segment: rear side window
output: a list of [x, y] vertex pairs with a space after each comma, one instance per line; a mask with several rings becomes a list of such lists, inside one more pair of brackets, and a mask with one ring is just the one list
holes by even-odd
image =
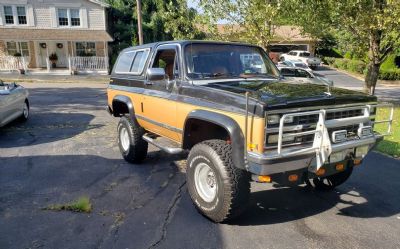
[[295, 75], [295, 71], [292, 69], [287, 68], [283, 68], [281, 69], [281, 73], [283, 76], [290, 77], [294, 77]]
[[117, 64], [115, 68], [115, 72], [117, 73], [134, 74], [138, 75], [142, 73], [150, 51], [151, 50], [148, 49], [144, 50], [132, 51], [121, 54], [120, 58], [118, 60]]
[[137, 53], [133, 52], [127, 52], [122, 54], [118, 60], [115, 70], [116, 73], [125, 73], [129, 72], [135, 55]]

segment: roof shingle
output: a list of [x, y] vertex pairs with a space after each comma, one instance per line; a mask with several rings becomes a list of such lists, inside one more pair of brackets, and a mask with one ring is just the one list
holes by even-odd
[[104, 30], [89, 30], [51, 29], [31, 29], [9, 28], [2, 28], [0, 31], [0, 39], [6, 39], [23, 40], [32, 41], [36, 40], [43, 41], [47, 40], [62, 41], [113, 41], [112, 37]]

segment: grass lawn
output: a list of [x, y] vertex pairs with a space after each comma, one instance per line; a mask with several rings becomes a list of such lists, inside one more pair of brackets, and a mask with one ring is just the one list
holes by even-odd
[[[376, 150], [383, 153], [396, 157], [400, 157], [400, 106], [395, 106], [392, 128], [392, 136], [386, 136], [383, 141], [382, 141], [376, 146]], [[390, 113], [390, 109], [386, 108], [379, 108], [378, 111], [376, 120], [388, 120]], [[387, 124], [375, 124], [375, 130], [382, 133], [386, 132], [387, 128]]]

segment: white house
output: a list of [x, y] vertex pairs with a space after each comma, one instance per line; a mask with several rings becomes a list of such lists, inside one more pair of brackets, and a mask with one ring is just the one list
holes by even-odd
[[34, 71], [40, 69], [47, 71], [53, 71], [62, 69], [72, 71], [108, 71], [108, 42], [113, 41], [107, 30], [107, 21], [106, 10], [108, 5], [98, 0], [0, 0], [0, 70], [10, 70], [23, 68]]

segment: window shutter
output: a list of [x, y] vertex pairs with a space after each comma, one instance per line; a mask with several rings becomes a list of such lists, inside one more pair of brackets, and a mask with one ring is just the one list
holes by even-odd
[[0, 5], [0, 26], [4, 25], [3, 24], [4, 16], [3, 11], [3, 7], [4, 6]]
[[35, 26], [34, 11], [32, 5], [27, 5], [27, 22], [28, 26]]
[[81, 24], [82, 28], [88, 28], [88, 18], [87, 9], [85, 8], [81, 8], [80, 10], [80, 14]]
[[51, 20], [52, 20], [51, 24], [53, 28], [58, 26], [57, 17], [56, 8], [53, 6], [50, 7], [51, 16]]

